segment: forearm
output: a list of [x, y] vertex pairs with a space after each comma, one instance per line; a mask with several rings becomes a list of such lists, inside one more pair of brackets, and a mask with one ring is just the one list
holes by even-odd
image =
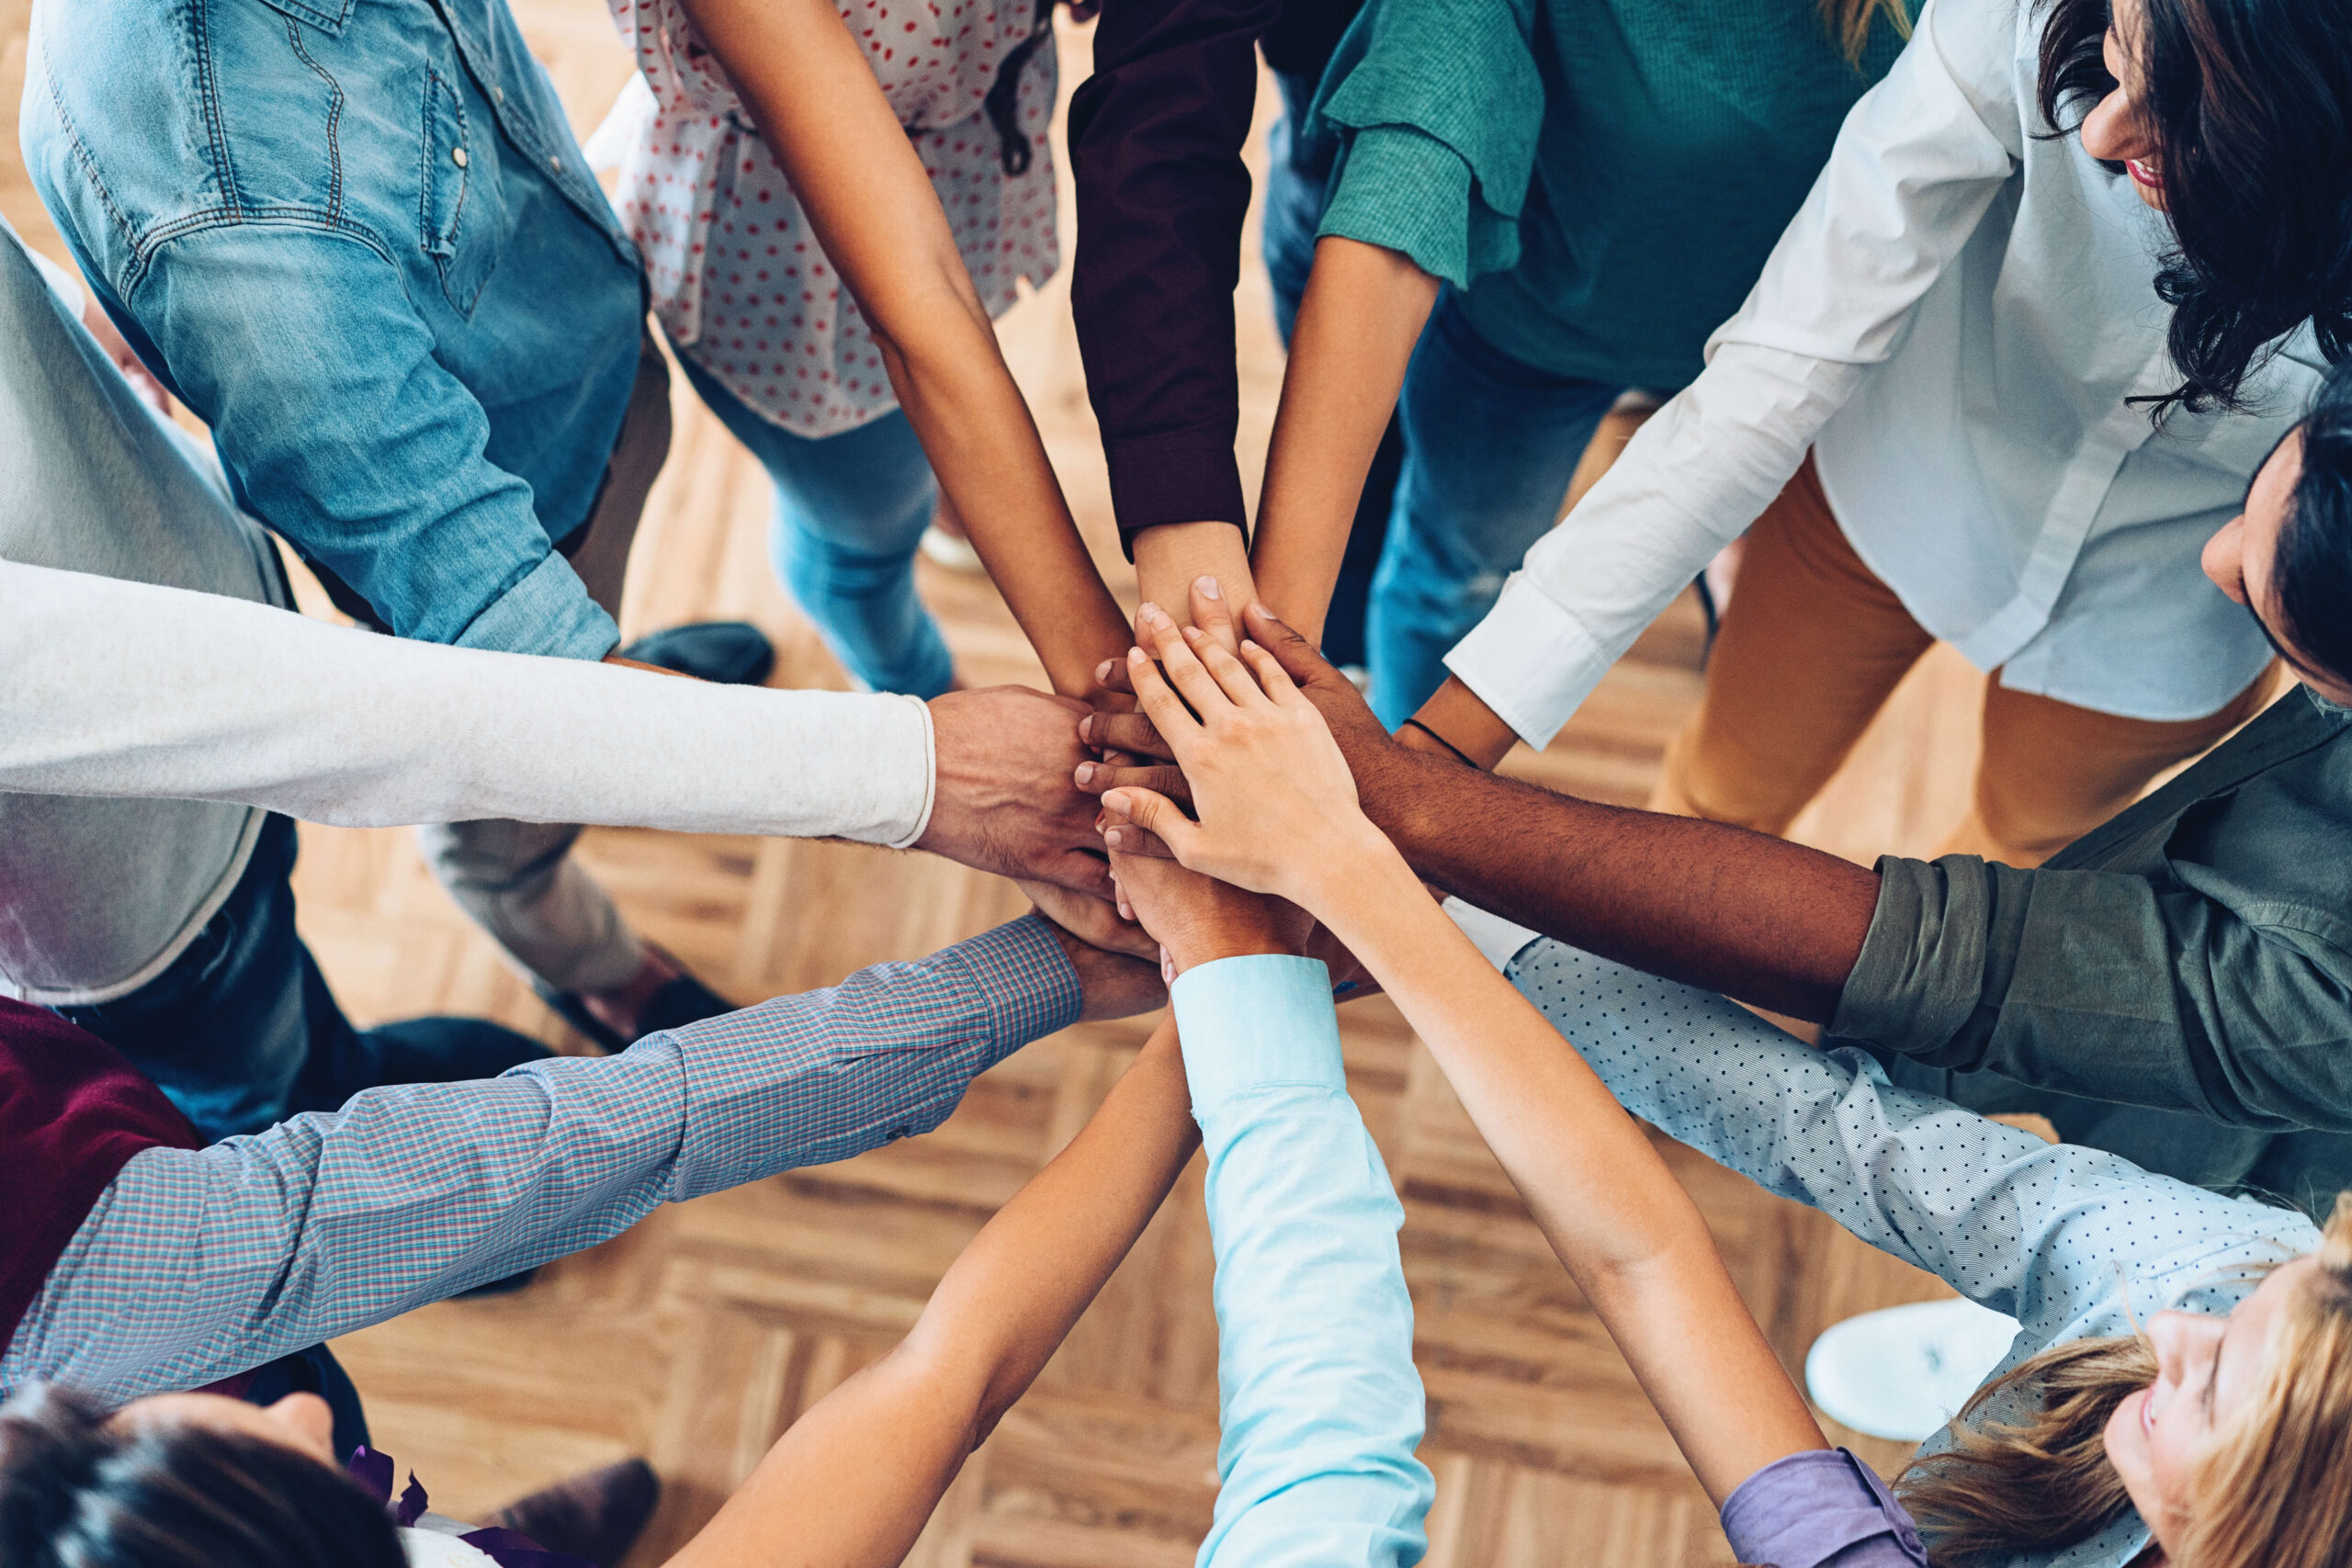
[[673, 1562], [678, 1565], [819, 1562], [848, 1568], [900, 1562], [964, 1460], [1036, 1376], [1156, 1213], [1199, 1140], [1186, 1107], [1182, 1070], [1172, 1023], [1164, 1023], [1076, 1139], [992, 1218], [956, 1260], [902, 1345], [829, 1394], [789, 1429], [721, 1511]]
[[1140, 530], [1169, 525], [1217, 522], [1238, 528], [1247, 519], [1234, 447], [1238, 412], [1233, 299], [1251, 182], [1241, 158], [1259, 87], [1255, 41], [1281, 11], [1281, 0], [1159, 0], [1105, 7], [1094, 35], [1094, 74], [1074, 93], [1069, 119], [1070, 166], [1079, 218], [1070, 299], [1090, 400], [1099, 419], [1114, 506], [1130, 547]]
[[688, 10], [786, 174], [820, 243], [876, 336], [892, 385], [949, 500], [1060, 691], [1073, 694], [1091, 687], [1093, 666], [1124, 646], [1127, 629], [1078, 535], [1025, 404], [1012, 380], [922, 163], [837, 11], [818, 0], [763, 6], [750, 0], [690, 0]]
[[1207, 521], [1153, 526], [1132, 536], [1140, 599], [1157, 604], [1181, 625], [1190, 623], [1191, 585], [1199, 577], [1209, 576], [1218, 582], [1221, 594], [1238, 612], [1257, 595], [1250, 557], [1241, 528], [1223, 523]]
[[729, 688], [601, 667], [586, 660], [527, 658], [372, 636], [216, 595], [0, 561], [0, 666], [16, 672], [0, 693], [0, 787], [47, 794], [216, 800], [259, 806], [319, 822], [376, 826], [497, 818], [697, 831], [836, 836], [901, 846], [923, 830], [932, 789], [928, 713], [910, 698]]
[[1387, 749], [1376, 768], [1360, 769], [1365, 810], [1423, 879], [1473, 904], [1586, 951], [1810, 1021], [1828, 1021], [1862, 948], [1878, 897], [1877, 874], [1820, 852], [1731, 826], [1589, 803], [1399, 747]]
[[1894, 1089], [1860, 1052], [1821, 1053], [1721, 997], [1663, 982], [1552, 942], [1533, 942], [1510, 962], [1510, 981], [1575, 1047], [1626, 1110], [1775, 1194], [1816, 1207], [1867, 1243], [1940, 1277], [1968, 1297], [2018, 1318], [2037, 1344], [2070, 1333], [2129, 1332], [2119, 1273], [2135, 1281], [2129, 1297], [2144, 1310], [2197, 1280], [2219, 1278], [2238, 1259], [2283, 1242], [2290, 1253], [2312, 1246], [2311, 1224], [2295, 1211], [2262, 1208], [2152, 1175], [2112, 1155], [2074, 1145], [2054, 1145], [1931, 1097]]
[[1216, 1254], [1221, 1399], [1220, 1491], [1214, 1523], [1198, 1556], [1202, 1564], [1401, 1566], [1421, 1556], [1431, 1480], [1413, 1455], [1424, 1430], [1423, 1393], [1412, 1364], [1412, 1315], [1396, 1239], [1403, 1216], [1384, 1167], [1349, 1096], [1326, 968], [1318, 963], [1274, 954], [1194, 965], [1171, 990], [1186, 1034], [1186, 1073], [1209, 1158], [1204, 1194]]
[[1130, 628], [1079, 534], [1026, 403], [1002, 359], [997, 338], [956, 261], [960, 309], [945, 304], [910, 333], [876, 332], [893, 386], [944, 493], [1058, 693], [1080, 695], [1094, 686], [1093, 670], [1102, 659], [1117, 657], [1130, 640]]
[[1310, 642], [1317, 642], [1369, 466], [1394, 410], [1416, 344], [1436, 299], [1439, 282], [1401, 252], [1336, 236], [1320, 240], [1299, 311], [1269, 455], [1252, 564], [1270, 608]]
[[1414, 886], [1402, 865], [1348, 878], [1346, 895], [1323, 899], [1327, 920], [1380, 980], [1430, 1049], [1560, 1259], [1593, 1304], [1708, 1490], [1719, 1504], [1756, 1469], [1798, 1449], [1822, 1446], [1819, 1433], [1735, 1288], [1705, 1222], [1641, 1129], [1576, 1053], [1561, 1049], [1558, 1038]]
[[[913, 963], [874, 965], [841, 984], [647, 1037], [616, 1057], [536, 1062], [493, 1080], [369, 1089], [334, 1115], [300, 1117], [261, 1134], [197, 1150], [155, 1149], [133, 1157], [74, 1237], [0, 1362], [0, 1384], [51, 1376], [116, 1397], [204, 1383], [607, 1239], [663, 1202], [689, 1200], [797, 1168], [849, 1158], [902, 1134], [930, 1131], [956, 1107], [971, 1077], [1029, 1041], [1075, 1021], [1080, 1000], [1075, 973], [1042, 921], [1026, 918]], [[176, 1282], [168, 1295], [144, 1288], [158, 1277]]]

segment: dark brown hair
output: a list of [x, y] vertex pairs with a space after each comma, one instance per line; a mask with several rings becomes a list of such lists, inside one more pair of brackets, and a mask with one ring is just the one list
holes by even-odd
[[37, 1385], [0, 1406], [0, 1563], [8, 1568], [404, 1568], [405, 1555], [384, 1506], [346, 1476], [309, 1456], [264, 1438], [181, 1425], [131, 1429], [110, 1422], [104, 1405], [54, 1385]]
[[[2142, 36], [2120, 40], [2138, 63], [2146, 92], [2141, 109], [2154, 142], [2175, 245], [2154, 281], [2157, 295], [2173, 309], [2168, 346], [2183, 382], [2157, 408], [2241, 408], [2244, 380], [2266, 360], [2275, 341], [2309, 321], [2331, 362], [2352, 353], [2352, 6], [2340, 0], [2144, 0]], [[2103, 61], [2103, 41], [2111, 23], [2111, 0], [2050, 0], [2038, 71], [2040, 108], [2053, 134], [2072, 134], [2091, 107], [2118, 85]]]

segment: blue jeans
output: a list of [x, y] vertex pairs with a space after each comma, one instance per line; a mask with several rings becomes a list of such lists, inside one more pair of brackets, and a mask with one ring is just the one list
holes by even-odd
[[1527, 549], [1556, 522], [1567, 486], [1593, 433], [1623, 388], [1555, 374], [1514, 360], [1476, 333], [1450, 287], [1444, 290], [1410, 362], [1398, 408], [1404, 454], [1383, 554], [1372, 585], [1367, 637], [1372, 681], [1369, 700], [1378, 716], [1392, 729], [1412, 715], [1446, 680], [1442, 656], [1487, 614]]
[[766, 468], [776, 492], [770, 548], [779, 577], [850, 674], [871, 690], [910, 694], [927, 700], [950, 689], [954, 665], [939, 628], [914, 589], [913, 558], [936, 504], [937, 484], [910, 423], [899, 410], [831, 437], [810, 438], [790, 433], [750, 409], [687, 355], [679, 360], [707, 406]]
[[154, 980], [115, 1001], [54, 1010], [110, 1044], [159, 1086], [209, 1142], [261, 1131], [300, 1111], [333, 1111], [358, 1090], [383, 1084], [487, 1077], [549, 1054], [537, 1041], [485, 1021], [454, 1018], [416, 1019], [362, 1032], [349, 1023], [296, 929], [290, 876], [298, 849], [294, 822], [274, 814], [265, 824], [245, 871], [226, 902], [182, 954]]

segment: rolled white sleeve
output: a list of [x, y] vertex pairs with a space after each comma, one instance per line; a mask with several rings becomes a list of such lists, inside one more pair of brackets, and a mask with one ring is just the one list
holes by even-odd
[[[1796, 472], [1818, 433], [1900, 340], [1908, 313], [1966, 243], [2016, 164], [2001, 116], [2012, 95], [1999, 39], [2015, 35], [2016, 0], [1936, 0], [1889, 74], [1854, 106], [1806, 202], [1782, 236], [1742, 310], [1710, 339], [1708, 368], [1648, 422], [1575, 510], [1531, 550], [1487, 618], [1447, 656], [1448, 668], [1532, 746], [1544, 746], [1637, 636], [1719, 550], [1746, 529]], [[1955, 12], [1956, 22], [1939, 30], [1939, 11]], [[1947, 29], [1965, 47], [1946, 49]]]
[[328, 824], [379, 826], [497, 818], [710, 832], [836, 837], [900, 848], [914, 843], [929, 824], [934, 773], [930, 712], [914, 697], [727, 687], [585, 661], [456, 649], [338, 628], [270, 607], [190, 592], [0, 560], [0, 788], [56, 795], [214, 800], [255, 806]]

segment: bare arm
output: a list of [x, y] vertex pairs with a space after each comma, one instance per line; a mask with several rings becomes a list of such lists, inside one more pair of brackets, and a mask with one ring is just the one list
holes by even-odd
[[947, 496], [1059, 692], [1073, 695], [1091, 688], [1094, 663], [1126, 642], [1126, 626], [1078, 534], [1027, 409], [1003, 362], [990, 321], [970, 281], [927, 173], [831, 0], [685, 0], [687, 11], [789, 176], [820, 241], [871, 327], [894, 389]]
[[1188, 866], [1298, 904], [1324, 921], [1380, 979], [1436, 1057], [1558, 1256], [1595, 1307], [1710, 1495], [1719, 1505], [1756, 1470], [1788, 1454], [1826, 1446], [1817, 1426], [1737, 1294], [1704, 1221], [1642, 1131], [1585, 1063], [1479, 954], [1424, 894], [1404, 860], [1357, 807], [1347, 763], [1320, 717], [1262, 649], [1244, 647], [1248, 669], [1199, 632], [1186, 639], [1159, 619], [1140, 629], [1168, 672], [1134, 665], [1138, 695], [1191, 778], [1198, 822], [1186, 820], [1169, 800], [1140, 790], [1118, 791], [1104, 802], [1159, 833]]
[[1415, 344], [1435, 302], [1439, 282], [1400, 252], [1334, 235], [1320, 240], [1299, 311], [1272, 437], [1251, 563], [1264, 599], [1311, 644], [1317, 642], [1369, 466], [1397, 400]]
[[1198, 1144], [1171, 1014], [1076, 1139], [995, 1215], [956, 1259], [904, 1342], [834, 1390], [792, 1426], [710, 1523], [673, 1560], [673, 1568], [885, 1568], [904, 1559], [963, 1462], [1032, 1382], [1148, 1223]]

